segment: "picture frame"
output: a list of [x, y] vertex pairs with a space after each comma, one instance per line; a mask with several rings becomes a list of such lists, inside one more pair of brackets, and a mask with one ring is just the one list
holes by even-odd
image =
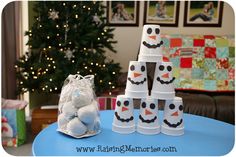
[[223, 9], [224, 2], [220, 1], [187, 1], [185, 2], [184, 19], [184, 26], [189, 27], [221, 27], [222, 23]]
[[137, 1], [107, 1], [107, 16], [108, 24], [111, 26], [138, 26], [139, 24], [139, 2]]
[[162, 0], [158, 1], [145, 1], [144, 4], [144, 24], [157, 24], [161, 26], [172, 27], [178, 27], [179, 19], [179, 15], [180, 1], [165, 1]]

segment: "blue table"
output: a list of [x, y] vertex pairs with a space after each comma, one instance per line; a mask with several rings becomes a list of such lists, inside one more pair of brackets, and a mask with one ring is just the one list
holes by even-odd
[[[208, 118], [188, 114], [184, 114], [185, 134], [182, 136], [175, 137], [162, 134], [154, 135], [143, 135], [136, 132], [132, 134], [125, 135], [116, 133], [111, 131], [113, 117], [114, 111], [101, 111], [102, 132], [96, 136], [80, 139], [75, 139], [56, 131], [57, 127], [57, 123], [54, 123], [39, 133], [35, 139], [32, 146], [33, 155], [38, 156], [42, 155], [47, 156], [61, 155], [65, 156], [70, 155], [70, 156], [79, 155], [83, 156], [88, 155], [92, 156], [97, 155], [103, 156], [112, 155], [127, 156], [131, 155], [135, 156], [140, 155], [144, 156], [153, 155], [159, 156], [160, 155], [167, 155], [171, 156], [180, 155], [215, 155], [215, 156], [227, 154], [233, 148], [234, 142], [234, 126], [230, 124]], [[136, 121], [138, 116], [138, 112], [136, 109], [135, 114]], [[162, 117], [163, 113], [161, 110], [158, 115]]]

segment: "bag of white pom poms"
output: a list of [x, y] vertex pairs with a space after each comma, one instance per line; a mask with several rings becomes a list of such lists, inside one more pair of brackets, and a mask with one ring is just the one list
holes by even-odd
[[58, 119], [58, 131], [76, 138], [81, 138], [95, 135], [101, 132], [100, 125], [100, 120], [98, 108], [93, 88], [94, 86], [94, 75], [88, 75], [84, 77], [80, 75], [69, 75], [64, 82], [61, 92], [60, 97], [58, 108], [59, 112]]

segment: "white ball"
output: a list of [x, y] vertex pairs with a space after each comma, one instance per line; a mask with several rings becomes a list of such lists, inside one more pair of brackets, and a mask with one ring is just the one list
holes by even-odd
[[69, 103], [65, 103], [62, 107], [62, 112], [67, 120], [70, 120], [76, 116], [76, 113], [78, 109], [73, 106], [71, 102], [67, 102]]
[[66, 119], [64, 114], [60, 114], [58, 117], [58, 128], [62, 130], [66, 130], [68, 128], [66, 128], [69, 121]]
[[72, 94], [72, 102], [73, 106], [77, 107], [75, 108], [80, 108], [84, 106], [88, 105], [92, 102], [93, 98], [93, 94], [92, 90], [86, 89], [79, 89], [75, 90]]
[[90, 124], [94, 123], [94, 121], [98, 116], [98, 111], [95, 105], [94, 104], [90, 104], [92, 105], [85, 106], [81, 108], [77, 111], [78, 118], [84, 123], [86, 124]]
[[75, 136], [79, 136], [85, 134], [87, 130], [87, 127], [76, 117], [70, 121], [67, 125], [67, 130], [69, 134]]

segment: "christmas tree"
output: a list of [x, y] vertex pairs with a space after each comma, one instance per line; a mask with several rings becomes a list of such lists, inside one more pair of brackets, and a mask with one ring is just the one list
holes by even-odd
[[24, 56], [20, 57], [16, 64], [18, 84], [18, 93], [23, 93], [27, 91], [34, 92], [34, 91], [59, 93], [66, 77], [70, 74], [79, 74], [83, 76], [91, 74], [95, 76], [95, 89], [97, 93], [109, 92], [117, 86], [117, 78], [120, 72], [120, 68], [119, 64], [115, 63], [110, 59], [105, 56], [105, 49], [109, 49], [113, 52], [117, 52], [113, 48], [113, 44], [117, 42], [113, 40], [113, 28], [108, 28], [104, 14], [104, 7], [101, 2], [91, 1], [45, 1], [43, 2], [37, 2], [34, 7], [34, 11], [38, 14], [32, 27], [25, 33], [29, 38], [27, 44], [29, 47], [29, 52], [26, 52]]

